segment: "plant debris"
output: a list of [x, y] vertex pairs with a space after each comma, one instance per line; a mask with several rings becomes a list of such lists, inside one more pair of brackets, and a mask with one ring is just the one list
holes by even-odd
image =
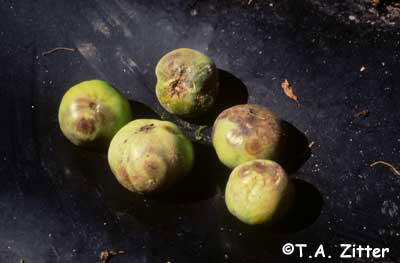
[[249, 0], [247, 4], [250, 5], [251, 4], [253, 0]]
[[121, 255], [125, 254], [126, 252], [121, 250], [117, 251], [111, 250], [107, 250], [101, 251], [100, 256], [101, 263], [106, 263], [110, 262], [110, 261], [114, 256]]
[[201, 125], [203, 126], [200, 126], [197, 130], [196, 128], [195, 135], [195, 140], [198, 141], [202, 140], [204, 138], [201, 136], [201, 132], [209, 126]]
[[374, 163], [370, 164], [370, 167], [372, 167], [378, 164], [381, 164], [386, 166], [390, 168], [395, 174], [400, 176], [400, 171], [396, 169], [393, 165], [387, 162], [383, 161], [375, 161], [377, 162], [372, 162]]
[[360, 71], [361, 72], [365, 71], [366, 67], [365, 66], [361, 66]]
[[286, 79], [282, 82], [281, 86], [286, 96], [297, 103], [298, 107], [300, 107], [300, 102], [299, 104], [298, 98], [293, 92], [292, 86], [290, 85], [288, 80]]
[[361, 111], [355, 114], [354, 117], [356, 118], [363, 117], [367, 117], [369, 114], [369, 110], [366, 109], [366, 110]]
[[61, 51], [61, 50], [65, 51], [74, 52], [77, 50], [74, 48], [61, 47], [57, 47], [55, 48], [54, 48], [50, 50], [43, 52], [42, 55], [43, 56], [49, 55], [57, 51]]

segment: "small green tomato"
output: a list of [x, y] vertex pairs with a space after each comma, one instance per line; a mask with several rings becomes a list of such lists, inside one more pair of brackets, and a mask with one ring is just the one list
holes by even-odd
[[163, 56], [158, 63], [156, 67], [157, 84], [156, 85], [156, 94], [160, 104], [169, 112], [184, 117], [195, 117], [203, 114], [212, 107], [216, 99], [219, 84], [218, 79], [218, 71], [213, 61], [201, 52], [191, 49], [185, 48], [181, 48], [172, 51]]
[[288, 211], [293, 201], [294, 188], [282, 167], [278, 163], [268, 160], [253, 160], [240, 165], [233, 170], [230, 176], [226, 187], [225, 196], [225, 202], [230, 213], [243, 222], [250, 225], [265, 224], [273, 224], [280, 220]]
[[214, 122], [212, 134], [212, 142], [220, 161], [228, 167], [232, 169], [246, 161], [258, 159], [266, 159], [277, 160], [282, 150], [282, 144], [284, 135], [281, 122], [273, 113], [266, 108], [259, 105], [247, 104], [230, 107], [223, 111]]
[[91, 80], [79, 83], [68, 90], [63, 97], [60, 103], [58, 117], [60, 128], [69, 141], [78, 146], [88, 146], [102, 149], [107, 147], [112, 138], [118, 130], [132, 119], [130, 105], [128, 101], [115, 89], [105, 82], [100, 80]]
[[171, 122], [149, 119], [138, 119], [129, 123], [120, 130], [111, 141], [108, 153], [108, 161], [112, 171], [119, 182], [127, 189], [133, 192], [144, 194], [147, 193], [158, 192], [165, 189], [178, 179], [185, 175], [190, 171], [193, 164], [194, 156], [193, 147], [191, 143], [177, 126]]

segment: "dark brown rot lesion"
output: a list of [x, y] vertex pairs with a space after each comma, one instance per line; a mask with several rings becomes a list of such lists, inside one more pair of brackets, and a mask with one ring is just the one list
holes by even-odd
[[162, 77], [167, 83], [167, 91], [169, 96], [173, 99], [181, 99], [184, 95], [190, 91], [191, 86], [193, 78], [194, 66], [191, 62], [194, 58], [185, 52], [181, 51], [176, 51], [170, 53], [164, 57], [160, 64], [160, 72]]
[[77, 131], [85, 135], [90, 135], [96, 133], [96, 127], [107, 121], [107, 118], [110, 114], [106, 108], [89, 99], [85, 98], [78, 98], [70, 105], [68, 114], [69, 114], [74, 118], [73, 122], [75, 127]]
[[89, 108], [92, 108], [90, 109], [95, 110], [97, 106], [98, 105], [94, 102], [89, 102]]
[[276, 143], [279, 139], [280, 129], [279, 121], [273, 113], [261, 106], [250, 104], [238, 105], [228, 109], [221, 113], [218, 119], [226, 119], [234, 123], [237, 127], [234, 132], [238, 136], [243, 136], [247, 138], [245, 141], [245, 149], [249, 154], [254, 155], [262, 152], [265, 142]]
[[94, 133], [95, 129], [95, 122], [93, 119], [81, 118], [76, 123], [76, 130], [86, 135], [89, 135]]
[[150, 172], [151, 173], [152, 173], [158, 170], [159, 167], [158, 164], [152, 161], [146, 161], [144, 166], [146, 170]]
[[156, 127], [155, 126], [153, 123], [149, 123], [151, 124], [147, 124], [139, 128], [138, 132], [144, 132], [144, 133], [148, 132]]
[[248, 141], [250, 142], [245, 143], [245, 149], [249, 154], [254, 155], [258, 154], [258, 153], [262, 152], [263, 148], [262, 144], [259, 140], [259, 138], [252, 138]]
[[218, 72], [213, 62], [208, 57], [201, 53], [192, 49], [178, 49], [170, 52], [162, 57], [156, 68], [157, 81], [156, 90], [157, 96], [162, 106], [170, 112], [179, 115], [191, 118], [204, 114], [214, 104], [216, 95], [218, 90]]
[[171, 70], [170, 74], [171, 78], [169, 85], [169, 91], [171, 98], [182, 98], [188, 91], [188, 89], [190, 85], [190, 83], [188, 83], [188, 79], [186, 66], [185, 64], [181, 64], [176, 68]]

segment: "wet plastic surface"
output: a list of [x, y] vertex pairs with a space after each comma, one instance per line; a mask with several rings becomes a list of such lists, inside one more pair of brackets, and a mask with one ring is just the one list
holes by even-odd
[[[281, 246], [288, 242], [309, 244], [312, 253], [322, 243], [334, 262], [341, 262], [336, 244], [349, 243], [391, 248], [387, 262], [400, 262], [400, 177], [384, 166], [368, 167], [373, 161], [384, 160], [400, 168], [400, 111], [399, 36], [395, 30], [384, 32], [360, 25], [342, 24], [317, 12], [301, 1], [266, 2], [258, 1], [157, 1], [100, 0], [92, 1], [19, 1], [1, 1], [0, 10], [0, 87], [0, 137], [0, 262], [97, 262], [102, 249], [126, 250], [126, 254], [113, 258], [113, 262], [299, 262], [299, 257], [282, 255]], [[223, 91], [214, 114], [224, 107], [246, 101], [267, 106], [306, 136], [309, 143], [314, 142], [309, 159], [291, 174], [296, 183], [297, 201], [291, 215], [280, 225], [269, 229], [245, 226], [229, 215], [223, 200], [224, 185], [229, 171], [220, 164], [212, 148], [205, 143], [196, 143], [196, 163], [193, 173], [166, 195], [155, 197], [142, 197], [127, 192], [116, 181], [109, 170], [105, 156], [76, 148], [65, 139], [58, 128], [57, 117], [58, 106], [62, 96], [69, 87], [83, 80], [98, 78], [110, 82], [131, 100], [136, 117], [164, 115], [153, 94], [155, 82], [154, 68], [160, 56], [177, 47], [190, 47], [204, 52], [213, 59], [223, 75]], [[300, 107], [283, 94], [280, 85], [287, 78], [299, 99]], [[195, 121], [184, 129], [192, 137], [198, 125], [211, 124], [213, 116]], [[42, 54], [56, 47], [77, 48], [74, 52], [60, 50], [47, 55]], [[368, 116], [356, 115], [363, 110], [369, 110]], [[183, 127], [188, 123], [174, 119]]]

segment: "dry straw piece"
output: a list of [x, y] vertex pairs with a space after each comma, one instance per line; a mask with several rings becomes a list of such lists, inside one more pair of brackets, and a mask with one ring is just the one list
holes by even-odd
[[297, 103], [298, 107], [300, 107], [300, 102], [299, 104], [298, 98], [294, 93], [292, 88], [288, 80], [286, 79], [282, 82], [281, 86], [286, 96]]
[[370, 167], [372, 167], [378, 164], [381, 164], [386, 166], [390, 168], [395, 174], [400, 176], [400, 171], [396, 169], [393, 165], [387, 162], [383, 161], [375, 161], [377, 162], [372, 162], [374, 163], [370, 164]]

